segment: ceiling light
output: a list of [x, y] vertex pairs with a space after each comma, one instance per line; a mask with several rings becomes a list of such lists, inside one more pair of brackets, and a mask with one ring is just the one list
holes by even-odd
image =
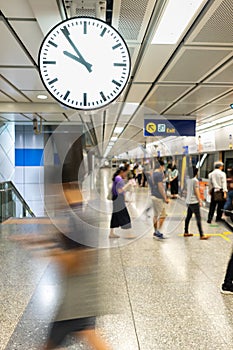
[[109, 146], [113, 146], [114, 144], [114, 142], [109, 142]]
[[38, 97], [36, 98], [44, 100], [48, 98], [46, 95], [40, 94], [36, 96]]
[[123, 131], [124, 127], [115, 127], [114, 132], [114, 133], [119, 134]]
[[118, 137], [111, 137], [111, 139], [109, 140], [113, 141], [117, 141]]
[[169, 0], [169, 1], [163, 13], [151, 43], [154, 44], [173, 44], [177, 43], [179, 39], [190, 22], [200, 7], [207, 0]]

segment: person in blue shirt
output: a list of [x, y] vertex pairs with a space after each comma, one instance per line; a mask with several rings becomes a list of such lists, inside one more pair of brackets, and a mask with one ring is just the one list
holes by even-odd
[[169, 203], [169, 200], [166, 195], [164, 188], [164, 163], [161, 159], [155, 163], [154, 170], [154, 172], [148, 176], [148, 182], [150, 187], [151, 193], [151, 198], [153, 206], [154, 216], [153, 223], [154, 221], [154, 228], [155, 230], [153, 236], [155, 238], [164, 239], [164, 235], [159, 230], [161, 229], [166, 216], [165, 211], [164, 203]]

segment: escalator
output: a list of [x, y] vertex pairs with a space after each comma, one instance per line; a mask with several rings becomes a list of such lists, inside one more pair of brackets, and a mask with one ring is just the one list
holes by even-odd
[[3, 222], [8, 219], [14, 217], [20, 218], [27, 217], [35, 217], [35, 215], [30, 208], [15, 186], [12, 181], [8, 181], [4, 182], [0, 182], [0, 223]]

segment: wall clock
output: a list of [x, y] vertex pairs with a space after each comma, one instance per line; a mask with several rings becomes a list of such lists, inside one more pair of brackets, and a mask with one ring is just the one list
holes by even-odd
[[42, 81], [49, 93], [57, 100], [63, 104], [71, 108], [83, 110], [91, 110], [101, 108], [107, 105], [113, 101], [120, 95], [127, 83], [129, 77], [131, 65], [129, 52], [126, 44], [121, 36], [115, 29], [104, 22], [98, 19], [90, 17], [76, 17], [64, 21], [55, 26], [46, 36], [41, 45], [39, 53], [39, 70]]

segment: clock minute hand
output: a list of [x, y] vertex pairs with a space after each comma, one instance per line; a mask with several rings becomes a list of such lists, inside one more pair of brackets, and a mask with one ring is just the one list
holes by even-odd
[[92, 66], [92, 65], [85, 61], [85, 64], [83, 60], [76, 56], [72, 54], [67, 51], [63, 51], [64, 54], [69, 57], [80, 63], [85, 65], [89, 72], [93, 71], [92, 70], [91, 68]]
[[62, 32], [68, 41], [79, 57], [79, 62], [85, 66], [90, 73], [92, 71], [91, 66], [92, 68], [92, 65], [86, 61], [85, 60], [79, 51], [76, 46], [70, 38], [69, 36], [70, 34], [67, 28], [68, 27], [65, 27], [61, 29]]

